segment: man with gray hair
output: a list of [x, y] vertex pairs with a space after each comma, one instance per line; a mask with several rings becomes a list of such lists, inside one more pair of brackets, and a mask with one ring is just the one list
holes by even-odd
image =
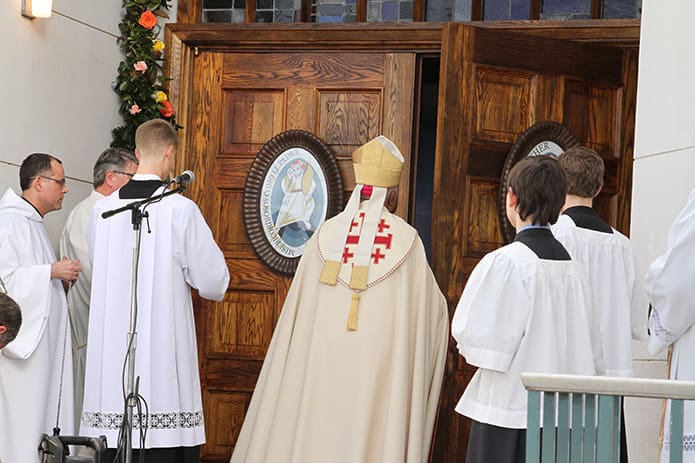
[[84, 379], [91, 284], [92, 273], [87, 243], [87, 227], [92, 217], [94, 206], [97, 201], [118, 190], [129, 181], [137, 169], [138, 161], [135, 155], [131, 151], [115, 148], [108, 148], [101, 154], [94, 165], [93, 174], [94, 191], [86, 198], [75, 206], [68, 217], [60, 239], [60, 253], [68, 258], [79, 260], [82, 265], [83, 271], [67, 294], [71, 312], [70, 316], [73, 344], [74, 384], [76, 422], [79, 423], [84, 392]]

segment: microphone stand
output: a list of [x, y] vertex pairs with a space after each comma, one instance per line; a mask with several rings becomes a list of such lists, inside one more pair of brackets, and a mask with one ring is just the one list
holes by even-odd
[[[124, 398], [126, 405], [125, 448], [121, 458], [122, 463], [132, 463], [132, 455], [133, 410], [136, 405], [136, 401], [139, 384], [139, 378], [135, 379], [135, 357], [137, 341], [137, 272], [139, 259], [142, 219], [150, 216], [144, 209], [150, 203], [161, 201], [165, 197], [185, 191], [186, 185], [182, 182], [176, 189], [166, 191], [158, 195], [129, 203], [119, 208], [103, 212], [100, 217], [106, 219], [125, 211], [131, 211], [131, 222], [133, 229], [133, 239], [131, 273], [130, 319], [128, 336], [127, 367], [126, 394]], [[140, 423], [141, 429], [144, 424]]]

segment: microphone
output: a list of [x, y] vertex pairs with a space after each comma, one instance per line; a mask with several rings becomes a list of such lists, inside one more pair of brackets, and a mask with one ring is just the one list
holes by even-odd
[[193, 172], [190, 170], [186, 170], [178, 176], [173, 179], [170, 183], [176, 183], [180, 185], [186, 185], [191, 183], [195, 180], [195, 176]]

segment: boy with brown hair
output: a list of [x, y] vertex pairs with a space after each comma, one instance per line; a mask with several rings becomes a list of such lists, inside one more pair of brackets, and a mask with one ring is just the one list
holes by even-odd
[[591, 327], [591, 304], [587, 286], [579, 268], [562, 245], [552, 235], [549, 225], [557, 220], [566, 192], [565, 176], [556, 159], [545, 156], [523, 158], [510, 172], [506, 204], [507, 216], [517, 232], [513, 242], [486, 255], [473, 270], [456, 309], [452, 323], [452, 332], [460, 352], [469, 364], [479, 367], [457, 405], [455, 411], [473, 420], [468, 446], [467, 463], [516, 463], [525, 459], [525, 434], [527, 423], [527, 395], [520, 378], [520, 372], [592, 375], [602, 368], [600, 344]]
[[8, 344], [17, 336], [22, 321], [21, 312], [17, 303], [4, 292], [4, 286], [0, 278], [0, 350]]
[[[605, 168], [603, 160], [592, 148], [577, 146], [566, 151], [558, 157], [559, 163], [568, 178], [568, 190], [562, 213], [552, 230], [557, 239], [565, 246], [572, 257], [579, 263], [588, 279], [594, 308], [597, 315], [604, 360], [605, 374], [612, 376], [633, 377], [633, 363], [632, 340], [645, 339], [647, 332], [647, 302], [633, 250], [628, 238], [613, 228], [601, 218], [593, 208], [593, 201], [602, 188]], [[627, 462], [627, 452], [624, 422], [621, 426], [621, 461]]]

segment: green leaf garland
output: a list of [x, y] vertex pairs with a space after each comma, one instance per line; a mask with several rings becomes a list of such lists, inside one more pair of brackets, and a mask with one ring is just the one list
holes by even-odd
[[123, 125], [113, 129], [111, 146], [133, 150], [135, 146], [134, 140], [137, 127], [148, 120], [159, 118], [169, 121], [176, 129], [181, 128], [176, 122], [174, 110], [162, 85], [168, 80], [162, 76], [162, 51], [165, 45], [157, 39], [161, 30], [158, 18], [167, 18], [171, 0], [123, 0], [123, 7], [125, 11], [123, 19], [119, 24], [120, 37], [119, 43], [125, 59], [119, 63], [117, 76], [114, 88], [120, 99], [119, 111], [124, 121]]

